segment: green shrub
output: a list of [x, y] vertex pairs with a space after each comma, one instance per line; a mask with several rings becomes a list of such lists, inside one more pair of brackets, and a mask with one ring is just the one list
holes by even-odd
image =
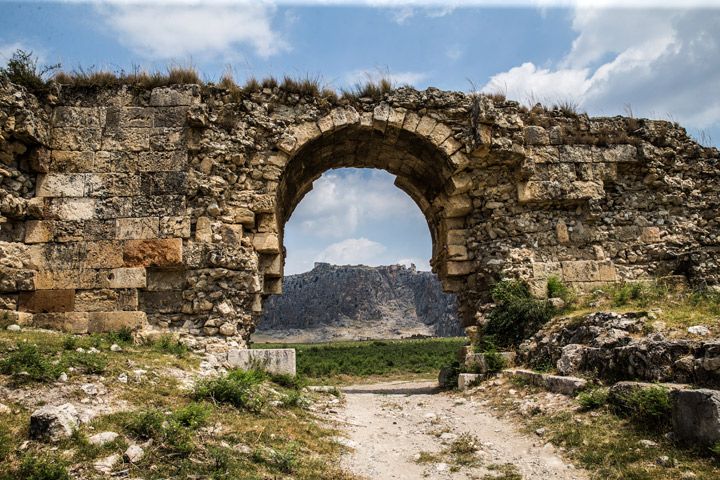
[[288, 374], [269, 374], [269, 377], [272, 382], [277, 384], [283, 387], [296, 390], [300, 390], [306, 386], [307, 386], [307, 381], [302, 377], [298, 375], [293, 376]]
[[496, 284], [492, 291], [492, 298], [496, 305], [488, 315], [488, 321], [484, 328], [484, 334], [489, 337], [498, 345], [502, 347], [515, 346], [536, 332], [551, 319], [555, 312], [551, 304], [544, 300], [540, 300], [532, 297], [528, 285], [523, 282], [511, 280], [505, 280]]
[[284, 396], [281, 401], [284, 407], [294, 407], [305, 408], [310, 405], [308, 399], [304, 396], [297, 390], [292, 390]]
[[13, 54], [7, 63], [6, 67], [0, 69], [0, 78], [3, 78], [15, 84], [23, 86], [32, 92], [36, 92], [43, 91], [46, 87], [46, 78], [55, 71], [60, 68], [60, 64], [52, 65], [38, 66], [38, 59], [33, 53], [18, 49]]
[[575, 300], [575, 292], [561, 280], [555, 276], [550, 276], [547, 281], [547, 294], [548, 298], [561, 298], [567, 305], [572, 304]]
[[720, 441], [719, 441], [715, 443], [710, 449], [711, 454], [717, 458], [720, 458]]
[[124, 423], [124, 427], [127, 432], [135, 437], [145, 440], [157, 438], [162, 433], [164, 424], [166, 417], [163, 413], [157, 410], [147, 410], [145, 411], [137, 412], [130, 415], [128, 419]]
[[578, 393], [577, 400], [583, 410], [591, 410], [599, 408], [603, 406], [607, 403], [609, 390], [606, 388], [598, 387], [600, 388], [594, 388]]
[[441, 388], [448, 389], [452, 389], [457, 387], [459, 374], [463, 373], [461, 367], [460, 363], [457, 361], [455, 361], [445, 366], [440, 370], [445, 372], [443, 381], [440, 385]]
[[265, 373], [258, 370], [233, 370], [224, 376], [199, 382], [196, 386], [192, 396], [197, 400], [207, 399], [220, 403], [226, 403], [238, 408], [244, 409], [256, 413], [261, 411], [265, 405], [265, 399], [259, 389], [260, 384], [267, 378]]
[[668, 389], [659, 385], [649, 387], [635, 389], [628, 393], [621, 396], [616, 407], [616, 412], [631, 419], [635, 423], [639, 426], [653, 430], [660, 430], [668, 425], [671, 414], [671, 402]]
[[55, 381], [58, 377], [61, 371], [60, 365], [55, 365], [48, 360], [38, 349], [36, 345], [25, 343], [17, 343], [17, 349], [9, 354], [6, 359], [0, 361], [0, 373], [12, 376], [14, 380], [22, 382], [26, 381], [47, 382]]
[[130, 344], [134, 341], [133, 335], [133, 331], [128, 327], [122, 327], [120, 330], [106, 333], [105, 335], [107, 339], [108, 343], [126, 344]]
[[72, 335], [68, 335], [63, 338], [63, 340], [62, 345], [64, 350], [72, 351], [77, 349], [78, 347], [78, 341], [76, 337]]
[[208, 418], [210, 414], [210, 408], [205, 404], [193, 402], [182, 408], [175, 411], [172, 416], [172, 420], [176, 422], [181, 426], [193, 429], [197, 429], [206, 424]]
[[495, 351], [484, 352], [485, 363], [487, 368], [487, 373], [496, 373], [502, 371], [506, 367], [506, 363], [505, 359], [499, 352]]

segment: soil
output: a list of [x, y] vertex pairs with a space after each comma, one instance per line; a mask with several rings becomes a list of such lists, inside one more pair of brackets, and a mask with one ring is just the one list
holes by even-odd
[[[484, 403], [452, 393], [438, 391], [436, 382], [398, 381], [367, 385], [343, 386], [344, 403], [328, 413], [346, 434], [342, 441], [351, 450], [341, 458], [343, 467], [354, 474], [374, 480], [395, 479], [479, 479], [496, 477], [503, 471], [515, 471], [525, 479], [586, 479], [590, 476], [560, 457], [556, 449], [538, 436], [532, 437], [521, 433], [510, 421], [500, 418]], [[462, 434], [470, 434], [476, 438], [475, 462], [460, 465], [448, 451], [452, 443]]]

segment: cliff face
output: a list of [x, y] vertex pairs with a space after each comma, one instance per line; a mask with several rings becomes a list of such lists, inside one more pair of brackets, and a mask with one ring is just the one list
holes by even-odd
[[398, 265], [377, 267], [357, 266], [337, 266], [324, 263], [316, 263], [312, 271], [285, 277], [283, 294], [270, 297], [264, 305], [264, 313], [257, 330], [261, 335], [267, 333], [274, 337], [292, 331], [314, 331], [313, 340], [337, 338], [396, 337], [416, 334], [442, 336], [463, 335], [458, 317], [455, 296], [442, 292], [440, 283], [434, 274]]

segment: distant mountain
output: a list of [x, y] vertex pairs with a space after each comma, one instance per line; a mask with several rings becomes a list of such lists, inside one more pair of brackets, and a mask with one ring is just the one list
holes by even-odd
[[284, 277], [283, 294], [272, 296], [265, 302], [263, 316], [253, 337], [255, 341], [275, 340], [294, 341], [319, 341], [343, 339], [382, 338], [398, 338], [416, 335], [433, 336], [455, 336], [463, 334], [457, 314], [455, 295], [443, 293], [438, 279], [434, 274], [399, 265], [375, 267], [359, 266], [339, 266], [317, 262], [310, 272]]

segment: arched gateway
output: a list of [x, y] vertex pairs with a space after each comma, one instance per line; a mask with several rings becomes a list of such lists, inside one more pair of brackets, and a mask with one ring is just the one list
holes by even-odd
[[448, 291], [457, 292], [463, 323], [472, 324], [478, 305], [486, 301], [489, 284], [504, 276], [526, 279], [541, 296], [547, 278], [554, 274], [581, 289], [591, 289], [608, 282], [680, 274], [695, 282], [716, 283], [720, 280], [719, 151], [698, 146], [677, 126], [667, 122], [621, 118], [593, 118], [559, 110], [524, 109], [514, 102], [436, 90], [397, 89], [379, 100], [361, 98], [340, 103], [272, 88], [238, 96], [212, 87], [178, 86], [152, 89], [63, 89], [39, 100], [10, 84], [0, 86], [0, 223], [0, 308], [7, 320], [83, 333], [127, 326], [177, 330], [215, 339], [248, 340], [266, 295], [282, 293], [283, 227], [293, 210], [322, 172], [339, 167], [380, 167], [397, 176], [396, 185], [409, 194], [426, 216], [433, 244], [431, 265]]

